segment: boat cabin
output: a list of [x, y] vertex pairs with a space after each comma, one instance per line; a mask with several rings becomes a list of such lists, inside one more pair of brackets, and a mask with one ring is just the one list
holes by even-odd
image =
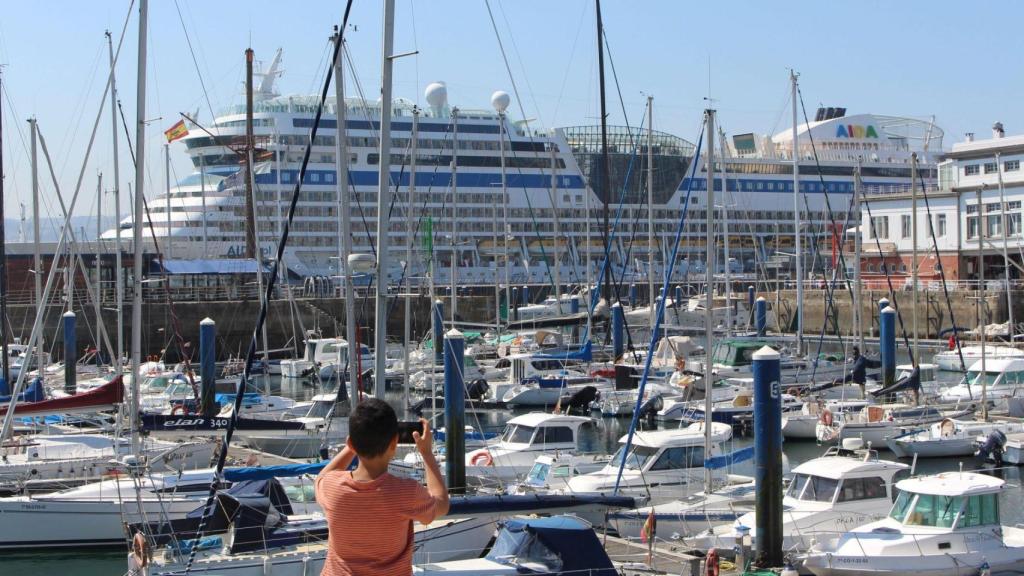
[[856, 509], [857, 503], [865, 500], [886, 499], [890, 500], [896, 496], [895, 484], [900, 478], [909, 475], [909, 466], [904, 463], [877, 459], [875, 452], [855, 452], [850, 456], [846, 450], [832, 452], [802, 464], [793, 470], [793, 477], [784, 495], [784, 505], [794, 506], [798, 503], [817, 502], [832, 504], [850, 504]]
[[986, 385], [986, 393], [989, 398], [1001, 398], [1012, 396], [1019, 387], [1024, 387], [1024, 358], [997, 358], [984, 361], [984, 371], [982, 361], [978, 360], [968, 368], [967, 374], [958, 384], [943, 391], [941, 397], [943, 401], [970, 401], [979, 395], [982, 386]]
[[551, 414], [540, 412], [532, 412], [514, 418], [508, 421], [503, 432], [496, 442], [496, 447], [520, 450], [577, 450], [579, 438], [579, 430], [582, 425], [591, 421], [587, 417]]
[[900, 481], [895, 487], [900, 491], [888, 517], [906, 526], [939, 528], [951, 530], [1000, 525], [999, 508], [999, 494], [1005, 487], [1005, 481], [988, 475], [969, 472], [950, 472], [932, 476], [918, 477]]

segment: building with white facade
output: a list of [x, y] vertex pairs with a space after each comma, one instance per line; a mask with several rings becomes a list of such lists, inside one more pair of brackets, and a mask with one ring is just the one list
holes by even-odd
[[1001, 123], [995, 123], [990, 139], [978, 140], [969, 133], [963, 142], [956, 143], [940, 162], [937, 187], [917, 187], [917, 193], [866, 193], [861, 206], [862, 276], [868, 283], [884, 282], [885, 267], [902, 286], [912, 275], [914, 242], [913, 219], [917, 215], [918, 276], [923, 281], [934, 281], [940, 278], [937, 260], [941, 260], [946, 280], [973, 281], [980, 279], [979, 257], [984, 265], [984, 278], [988, 281], [1005, 279], [1007, 265], [1011, 280], [1023, 278], [1024, 236], [1022, 228], [1022, 203], [1024, 199], [1024, 173], [1020, 170], [1024, 156], [1024, 135], [1006, 137]]

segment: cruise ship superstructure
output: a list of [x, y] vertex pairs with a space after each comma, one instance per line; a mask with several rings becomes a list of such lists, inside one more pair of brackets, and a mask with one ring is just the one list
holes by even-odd
[[[561, 283], [578, 285], [595, 276], [603, 258], [602, 214], [605, 190], [609, 188], [611, 221], [618, 222], [611, 245], [613, 267], [629, 278], [647, 278], [646, 264], [653, 251], [656, 271], [668, 257], [691, 181], [689, 176], [694, 144], [659, 131], [653, 137], [655, 247], [648, 248], [647, 128], [610, 127], [611, 186], [600, 185], [600, 130], [589, 126], [541, 130], [496, 111], [450, 107], [444, 83], [429, 85], [424, 109], [400, 98], [393, 103], [391, 179], [398, 184], [391, 213], [391, 283], [400, 279], [407, 256], [408, 218], [414, 219], [413, 259], [407, 277], [414, 286], [423, 280], [429, 250], [434, 256], [434, 280], [447, 284], [454, 254], [460, 286], [504, 281], [507, 253], [511, 283], [550, 283], [557, 251]], [[821, 109], [815, 122], [798, 127], [801, 188], [806, 194], [802, 232], [826, 230], [832, 220], [825, 211], [824, 192], [829, 191], [833, 215], [838, 222], [846, 220], [858, 161], [865, 190], [910, 188], [910, 154], [917, 151], [924, 180], [934, 181], [936, 153], [941, 152], [942, 131], [930, 122], [865, 114], [847, 117], [842, 109]], [[245, 106], [236, 106], [182, 139], [195, 171], [169, 190], [149, 200], [153, 229], [166, 259], [241, 258], [245, 253], [245, 187], [236, 146], [245, 136]], [[729, 237], [730, 257], [749, 272], [754, 262], [793, 246], [792, 139], [788, 128], [775, 136], [733, 135], [716, 155], [717, 189], [726, 181], [725, 209], [715, 217], [726, 222], [718, 249]], [[315, 96], [278, 96], [271, 72], [257, 90], [254, 107], [256, 227], [261, 254], [273, 256], [316, 112]], [[337, 127], [334, 100], [329, 98], [313, 147], [286, 253], [286, 266], [295, 276], [337, 276], [339, 272], [339, 221], [335, 157]], [[351, 230], [354, 252], [369, 253], [376, 235], [379, 105], [359, 99], [346, 99]], [[695, 173], [681, 254], [694, 264], [706, 260], [703, 165]], [[417, 126], [414, 206], [408, 205], [414, 116]], [[131, 217], [120, 222], [124, 237], [130, 237]], [[508, 96], [496, 93], [497, 110], [507, 106]], [[428, 227], [434, 232], [432, 241], [422, 240]], [[681, 281], [689, 267], [678, 266]], [[811, 137], [819, 160], [811, 153]]]

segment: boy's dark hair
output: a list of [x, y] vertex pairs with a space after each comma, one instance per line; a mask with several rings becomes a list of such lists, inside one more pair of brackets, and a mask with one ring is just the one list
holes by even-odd
[[393, 408], [384, 401], [374, 398], [368, 398], [361, 401], [352, 411], [349, 418], [349, 437], [353, 447], [359, 456], [372, 458], [384, 453], [398, 432], [398, 423], [396, 414]]

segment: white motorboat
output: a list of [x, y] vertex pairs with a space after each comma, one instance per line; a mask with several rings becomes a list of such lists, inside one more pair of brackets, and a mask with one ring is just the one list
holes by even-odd
[[[576, 476], [569, 481], [566, 492], [578, 493], [611, 493], [618, 484], [620, 490], [628, 494], [642, 493], [650, 496], [652, 505], [689, 493], [696, 493], [704, 488], [704, 460], [722, 454], [722, 444], [732, 438], [732, 426], [720, 423], [711, 423], [711, 454], [705, 454], [705, 424], [699, 421], [684, 428], [635, 432], [629, 454], [625, 454], [627, 435], [619, 439], [620, 448], [606, 465], [596, 471]], [[723, 485], [728, 481], [727, 474], [717, 469], [711, 472], [716, 485]], [[620, 465], [625, 462], [620, 478]]]
[[[963, 365], [969, 369], [982, 358], [982, 347], [979, 345], [961, 346], [959, 353], [955, 348], [937, 353], [933, 356], [933, 361], [941, 370], [962, 372], [960, 356], [963, 355]], [[985, 346], [985, 352], [984, 356], [987, 362], [1002, 360], [1020, 359], [1024, 361], [1024, 351], [1013, 347], [989, 344]]]
[[[316, 338], [312, 333], [307, 335], [303, 359], [286, 359], [280, 361], [280, 368], [281, 376], [285, 378], [304, 378], [314, 375], [314, 370], [320, 367], [339, 364], [343, 365], [348, 359], [348, 342], [341, 337], [325, 338]], [[367, 346], [360, 345], [362, 366], [373, 366], [373, 356]]]
[[[289, 415], [279, 420], [302, 424], [301, 428], [290, 428], [259, 430], [260, 429], [240, 430], [236, 433], [241, 441], [255, 449], [288, 458], [313, 458], [317, 456], [321, 448], [344, 442], [348, 435], [348, 418], [338, 413], [337, 395], [332, 393], [314, 396], [305, 414], [298, 416]], [[254, 415], [255, 419], [270, 419], [261, 415]]]
[[[512, 483], [522, 478], [533, 468], [535, 460], [540, 453], [555, 452], [562, 454], [579, 454], [583, 452], [580, 443], [580, 427], [593, 422], [588, 417], [538, 412], [532, 412], [510, 419], [500, 436], [492, 440], [484, 447], [470, 451], [464, 456], [468, 482], [482, 483], [487, 485]], [[392, 463], [392, 468], [397, 474], [414, 475], [413, 469], [418, 469], [422, 464], [420, 455], [415, 451], [406, 455], [402, 461]], [[447, 459], [447, 455], [440, 455], [439, 460], [443, 466]], [[600, 467], [602, 463], [592, 466]]]
[[987, 436], [997, 430], [1005, 434], [1024, 431], [1024, 424], [1017, 422], [985, 422], [969, 421], [948, 418], [924, 428], [911, 428], [887, 439], [886, 442], [889, 448], [898, 457], [952, 457], [972, 455], [975, 451], [977, 436]]
[[[823, 456], [804, 463], [793, 470], [794, 476], [783, 497], [783, 548], [788, 551], [808, 549], [816, 537], [823, 533], [831, 534], [885, 516], [888, 512], [895, 494], [895, 484], [901, 475], [908, 472], [909, 466], [903, 463], [878, 459], [874, 451], [860, 449], [860, 442], [846, 442], [845, 448], [832, 448]], [[756, 539], [756, 514], [751, 512], [738, 518], [734, 524], [724, 525], [682, 541], [690, 548], [706, 550], [712, 547], [731, 551], [738, 534], [748, 531]]]
[[970, 472], [949, 472], [936, 475], [903, 480], [897, 484], [900, 494], [887, 517], [846, 531], [839, 536], [819, 540], [802, 559], [804, 568], [819, 576], [882, 576], [886, 575], [937, 576], [961, 576], [967, 574], [1017, 573], [1024, 564], [1024, 529], [1000, 525], [998, 496], [1007, 487], [1003, 480], [991, 476]]
[[998, 407], [1004, 407], [1010, 398], [1024, 396], [1024, 358], [990, 358], [985, 361], [984, 374], [982, 374], [982, 363], [980, 359], [969, 365], [968, 371], [958, 384], [941, 391], [939, 397], [941, 402], [966, 404], [980, 401], [982, 386], [985, 386], [986, 400]]
[[[753, 417], [754, 403], [754, 394], [752, 389], [741, 389], [723, 400], [712, 403], [711, 421], [727, 424], [731, 426]], [[706, 418], [705, 411], [706, 407], [704, 400], [697, 400], [684, 403], [681, 407], [675, 404], [662, 410], [662, 412], [668, 414], [675, 410], [680, 411], [682, 422], [703, 422]], [[797, 412], [802, 408], [803, 403], [799, 398], [784, 392], [781, 396], [781, 408], [784, 415]]]

